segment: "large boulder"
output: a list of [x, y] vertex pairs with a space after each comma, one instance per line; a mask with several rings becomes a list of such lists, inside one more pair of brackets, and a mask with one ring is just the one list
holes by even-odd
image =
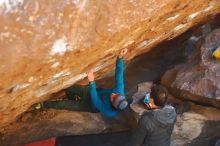
[[199, 41], [194, 44], [192, 40], [189, 40], [189, 44], [187, 49], [189, 50], [189, 45], [191, 46], [191, 51], [188, 51], [188, 62], [184, 64], [179, 65], [165, 73], [162, 78], [162, 84], [169, 88], [170, 92], [179, 97], [189, 100], [198, 102], [201, 104], [211, 105], [220, 108], [220, 60], [213, 58], [210, 49], [220, 46], [220, 29], [216, 29], [205, 37], [200, 39]]
[[28, 112], [24, 114], [15, 122], [1, 129], [0, 130], [0, 140], [1, 146], [12, 146], [25, 144], [30, 143], [34, 141], [45, 139], [52, 137], [55, 137], [69, 135], [80, 135], [87, 134], [104, 133], [125, 130], [129, 127], [123, 126], [114, 120], [104, 119], [100, 114], [92, 113], [80, 112], [76, 112], [61, 110], [55, 110], [51, 109], [51, 110], [44, 111]]
[[190, 146], [210, 146], [214, 145], [216, 141], [220, 138], [219, 136], [220, 124], [220, 113], [218, 109], [207, 107], [197, 106], [193, 104], [192, 105], [190, 110], [177, 117], [177, 121], [174, 128], [172, 136], [172, 146], [181, 146], [185, 145]]
[[166, 39], [170, 39], [184, 32], [193, 26], [207, 19], [216, 14], [220, 11], [220, 1], [216, 0], [156, 0], [152, 1], [120, 0], [107, 1], [99, 0], [94, 1], [84, 0], [52, 0], [48, 1], [42, 0], [37, 1], [33, 0], [0, 0], [0, 57], [0, 103], [0, 127], [15, 120], [19, 115], [27, 110], [33, 104], [48, 99], [51, 94], [69, 86], [74, 83], [86, 77], [86, 72], [91, 69], [95, 70], [97, 78], [105, 75], [108, 71], [113, 70], [113, 66], [117, 52], [124, 47], [129, 47], [129, 52], [125, 59], [128, 60], [139, 54], [149, 51], [152, 47]]
[[[79, 135], [99, 133], [105, 133], [123, 131], [129, 128], [123, 123], [119, 123], [118, 121], [106, 119], [96, 113], [74, 112], [67, 111], [63, 110], [51, 110], [44, 111], [28, 112], [24, 114], [14, 123], [4, 127], [0, 129], [0, 140], [1, 146], [11, 146], [20, 145], [28, 143], [39, 140], [46, 139], [51, 137], [55, 137], [69, 135]], [[178, 115], [177, 119], [172, 136], [172, 146], [181, 146], [185, 145], [190, 146], [203, 146], [214, 145], [213, 143], [219, 138], [220, 122], [220, 111], [217, 109], [209, 107], [199, 106], [188, 102], [188, 111], [182, 114]], [[178, 104], [183, 105], [180, 100]], [[179, 105], [178, 108], [182, 108]]]

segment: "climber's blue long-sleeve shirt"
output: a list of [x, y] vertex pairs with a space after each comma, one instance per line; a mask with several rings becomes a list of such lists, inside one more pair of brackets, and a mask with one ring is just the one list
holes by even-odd
[[124, 66], [123, 61], [123, 59], [117, 58], [116, 62], [115, 79], [115, 87], [111, 89], [104, 89], [97, 91], [96, 88], [96, 84], [94, 81], [90, 82], [90, 95], [93, 108], [94, 107], [101, 113], [105, 116], [110, 118], [114, 117], [118, 115], [119, 111], [113, 107], [111, 103], [110, 98], [111, 93], [118, 93], [124, 96], [124, 88], [123, 71]]

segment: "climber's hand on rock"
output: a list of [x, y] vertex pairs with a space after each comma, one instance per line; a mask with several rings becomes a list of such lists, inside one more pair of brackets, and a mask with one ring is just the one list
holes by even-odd
[[129, 51], [127, 50], [129, 49], [126, 48], [122, 49], [119, 53], [118, 57], [120, 58], [124, 57], [124, 55]]
[[93, 71], [89, 71], [87, 74], [87, 75], [89, 82], [95, 81], [94, 80], [94, 75]]

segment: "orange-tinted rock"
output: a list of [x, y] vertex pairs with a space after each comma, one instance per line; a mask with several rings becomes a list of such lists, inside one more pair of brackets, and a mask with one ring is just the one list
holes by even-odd
[[51, 94], [69, 86], [74, 83], [86, 77], [86, 71], [93, 69], [98, 77], [103, 77], [108, 70], [113, 70], [113, 66], [117, 52], [124, 47], [129, 47], [129, 52], [125, 59], [130, 59], [139, 54], [149, 51], [152, 47], [166, 39], [170, 39], [182, 33], [194, 25], [216, 14], [220, 11], [220, 1], [216, 0], [187, 0], [183, 1], [175, 0], [155, 0], [151, 1], [121, 0], [106, 1], [100, 0], [93, 1], [85, 0], [52, 0], [48, 1], [42, 0], [37, 1], [31, 0], [0, 0], [0, 57], [0, 103], [0, 127], [16, 119], [20, 114], [24, 112], [34, 103], [48, 99]]

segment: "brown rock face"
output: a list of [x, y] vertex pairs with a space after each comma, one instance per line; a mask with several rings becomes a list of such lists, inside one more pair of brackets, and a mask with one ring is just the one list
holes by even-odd
[[172, 135], [172, 145], [175, 146], [189, 145], [190, 146], [198, 146], [196, 145], [203, 146], [214, 145], [216, 141], [219, 137], [219, 132], [220, 126], [219, 121], [220, 119], [219, 110], [212, 108], [206, 108], [199, 106], [195, 106], [194, 104], [194, 109], [192, 109], [192, 111], [185, 112], [182, 116], [178, 116], [177, 119]]
[[198, 102], [204, 104], [208, 104], [220, 108], [220, 61], [212, 57], [211, 48], [219, 47], [220, 43], [220, 29], [217, 29], [212, 32], [208, 34], [205, 38], [201, 38], [197, 43], [188, 42], [192, 47], [193, 52], [188, 54], [188, 63], [179, 65], [173, 69], [166, 72], [162, 79], [162, 84], [169, 88], [172, 93], [182, 98]]
[[114, 63], [116, 54], [121, 48], [128, 47], [129, 52], [125, 59], [130, 59], [137, 55], [148, 51], [154, 46], [163, 40], [170, 39], [182, 33], [194, 25], [213, 15], [217, 14], [220, 10], [220, 0], [184, 0], [186, 1], [172, 0], [137, 1], [117, 0], [109, 1], [97, 0], [93, 1], [85, 0], [52, 0], [48, 1], [42, 0], [37, 1], [31, 0], [0, 0], [0, 57], [0, 103], [0, 127], [14, 120], [34, 103], [47, 99], [51, 94], [69, 86], [85, 77], [88, 70], [92, 69], [97, 72], [96, 76], [101, 77], [108, 71], [113, 69], [112, 66]]
[[[55, 110], [51, 109], [46, 111], [28, 112], [20, 117], [16, 122], [5, 127], [0, 129], [0, 140], [1, 146], [15, 146], [53, 137], [63, 136], [68, 135], [79, 135], [99, 133], [105, 133], [122, 131], [127, 130], [128, 127], [117, 121], [107, 119], [103, 118], [100, 114], [81, 112], [74, 112], [62, 110]], [[220, 110], [210, 107], [206, 107], [195, 105], [189, 102], [189, 110], [181, 115], [178, 115], [177, 119], [172, 136], [172, 146], [181, 146], [185, 145], [190, 146], [205, 146], [214, 145], [213, 143], [219, 138], [220, 122]], [[111, 140], [111, 137], [108, 139]]]
[[45, 111], [30, 112], [20, 117], [17, 121], [10, 125], [5, 127], [0, 130], [0, 140], [1, 146], [12, 146], [26, 144], [35, 141], [52, 137], [55, 137], [67, 135], [79, 135], [99, 133], [113, 132], [125, 130], [129, 129], [125, 126], [124, 127], [115, 121], [114, 120], [104, 119], [100, 114], [96, 114], [83, 112], [76, 112], [61, 110], [54, 110], [53, 109]]

